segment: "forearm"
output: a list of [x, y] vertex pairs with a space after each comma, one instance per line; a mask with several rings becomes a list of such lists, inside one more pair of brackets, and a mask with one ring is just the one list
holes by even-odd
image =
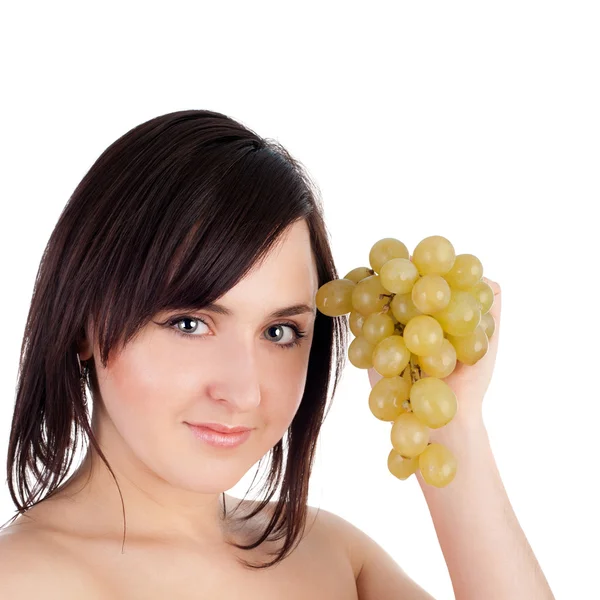
[[425, 497], [451, 578], [456, 600], [554, 600], [553, 594], [512, 508], [495, 462], [486, 429], [481, 418], [474, 418], [466, 423], [452, 422], [444, 428], [432, 431], [432, 441], [438, 441], [448, 447], [457, 458], [458, 468], [454, 479], [446, 488], [436, 488], [425, 483], [418, 470], [417, 476]]

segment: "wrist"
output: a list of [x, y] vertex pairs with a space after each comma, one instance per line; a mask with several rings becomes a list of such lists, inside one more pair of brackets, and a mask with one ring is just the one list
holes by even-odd
[[[491, 448], [488, 433], [481, 414], [463, 414], [459, 420], [458, 413], [451, 422], [443, 427], [430, 430], [430, 443], [440, 443], [448, 449], [457, 461], [457, 477], [460, 470], [461, 474], [460, 480], [464, 477], [465, 472], [481, 469], [491, 457]], [[416, 474], [418, 482], [428, 498], [433, 492], [434, 488], [425, 482], [418, 468]]]
[[456, 447], [467, 447], [473, 444], [479, 444], [483, 440], [487, 439], [487, 432], [481, 411], [461, 411], [459, 410], [453, 419], [446, 425], [440, 428], [430, 430], [430, 442], [437, 442], [446, 445], [454, 453], [460, 449]]

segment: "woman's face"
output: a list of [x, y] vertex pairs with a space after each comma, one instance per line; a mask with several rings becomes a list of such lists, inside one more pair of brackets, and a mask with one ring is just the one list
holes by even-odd
[[[157, 314], [119, 354], [112, 355], [106, 369], [100, 364], [98, 348], [94, 343], [94, 355], [100, 391], [105, 410], [100, 413], [98, 427], [99, 442], [110, 450], [110, 456], [128, 456], [130, 463], [155, 474], [173, 485], [201, 493], [218, 493], [234, 486], [252, 466], [284, 436], [298, 408], [304, 391], [315, 316], [315, 298], [318, 282], [307, 224], [302, 220], [289, 227], [287, 234], [260, 265], [217, 301], [230, 315], [207, 310], [185, 313], [174, 311]], [[195, 437], [187, 423], [213, 422], [234, 426], [241, 425], [254, 428], [246, 442], [234, 448], [216, 448]], [[311, 311], [283, 318], [270, 316], [276, 311], [297, 304], [306, 304]], [[306, 332], [306, 336], [298, 340], [292, 326]], [[180, 319], [174, 324], [164, 324], [175, 318]]]

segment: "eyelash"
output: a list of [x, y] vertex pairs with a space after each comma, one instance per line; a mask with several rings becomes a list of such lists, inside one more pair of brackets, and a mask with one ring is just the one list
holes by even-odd
[[[205, 336], [195, 336], [189, 333], [184, 333], [175, 326], [180, 322], [187, 319], [200, 322], [204, 324], [208, 327], [208, 323], [200, 317], [195, 317], [188, 315], [183, 315], [185, 316], [176, 317], [167, 321], [166, 324], [174, 330], [176, 334], [188, 339], [196, 337], [201, 339]], [[275, 343], [275, 346], [284, 349], [289, 349], [301, 345], [301, 339], [305, 337], [306, 332], [298, 327], [296, 324], [289, 322], [278, 323], [269, 327], [280, 326], [280, 325], [289, 327], [295, 332], [295, 339], [291, 343], [285, 344], [279, 344]]]

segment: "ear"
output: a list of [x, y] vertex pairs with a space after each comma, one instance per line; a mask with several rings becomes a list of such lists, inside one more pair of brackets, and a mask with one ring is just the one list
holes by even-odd
[[77, 341], [77, 349], [81, 361], [87, 361], [93, 357], [94, 340], [93, 336], [94, 324], [91, 316], [88, 320], [87, 326], [80, 336]]

